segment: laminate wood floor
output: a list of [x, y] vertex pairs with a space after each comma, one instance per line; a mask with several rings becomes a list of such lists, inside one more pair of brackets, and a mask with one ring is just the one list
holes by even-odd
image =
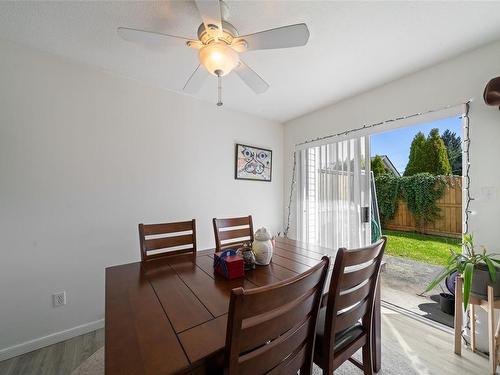
[[[473, 375], [488, 374], [488, 360], [483, 357], [464, 348], [460, 357], [453, 353], [453, 335], [422, 322], [383, 307], [382, 312], [382, 369], [378, 375]], [[102, 329], [4, 361], [0, 363], [0, 375], [68, 375], [92, 354], [104, 345], [104, 332]], [[335, 371], [335, 375], [362, 375], [361, 371], [348, 362]], [[320, 374], [319, 368], [315, 368], [314, 374]]]
[[100, 348], [104, 345], [104, 329], [101, 329], [43, 348], [25, 354], [5, 361], [0, 362], [0, 375], [68, 375], [84, 361]]

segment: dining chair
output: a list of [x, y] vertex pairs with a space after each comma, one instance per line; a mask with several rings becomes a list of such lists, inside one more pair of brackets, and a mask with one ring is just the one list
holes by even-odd
[[213, 224], [216, 248], [216, 252], [232, 247], [237, 247], [246, 242], [253, 242], [254, 237], [252, 215], [242, 217], [221, 219], [213, 218]]
[[[323, 369], [323, 374], [331, 374], [342, 364], [348, 360], [362, 370], [365, 375], [373, 375], [372, 358], [372, 319], [375, 295], [379, 276], [381, 263], [387, 239], [384, 235], [381, 240], [367, 247], [350, 250], [341, 247], [336, 255], [327, 300], [326, 307], [320, 309], [316, 332], [316, 339], [314, 355], [314, 363]], [[362, 363], [351, 357], [362, 347]]]
[[141, 260], [146, 261], [170, 255], [186, 253], [196, 253], [196, 224], [195, 219], [189, 221], [155, 224], [138, 224], [139, 231], [141, 255]]
[[231, 293], [227, 325], [224, 364], [224, 374], [233, 375], [258, 374], [295, 374], [300, 370], [300, 374], [311, 374], [315, 329], [321, 299], [329, 266], [329, 258], [324, 256], [320, 263], [303, 273], [294, 277], [274, 284], [247, 290], [240, 287], [233, 289]]

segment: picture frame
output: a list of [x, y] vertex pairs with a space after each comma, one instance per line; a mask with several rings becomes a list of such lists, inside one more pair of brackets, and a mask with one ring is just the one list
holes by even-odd
[[237, 143], [235, 145], [235, 179], [240, 180], [245, 180], [271, 182], [272, 180], [272, 150], [254, 146]]

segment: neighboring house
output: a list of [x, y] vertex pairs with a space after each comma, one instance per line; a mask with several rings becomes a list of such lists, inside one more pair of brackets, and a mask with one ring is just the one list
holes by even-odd
[[[397, 169], [395, 167], [387, 155], [379, 155], [381, 158], [387, 170], [393, 174], [395, 176], [400, 177], [401, 175]], [[375, 157], [373, 156], [372, 156], [371, 158], [372, 162]]]

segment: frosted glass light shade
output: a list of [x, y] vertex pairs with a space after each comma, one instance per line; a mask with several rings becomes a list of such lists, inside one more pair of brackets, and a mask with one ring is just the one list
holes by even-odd
[[220, 71], [220, 76], [223, 76], [231, 72], [239, 63], [239, 54], [223, 42], [214, 42], [199, 49], [199, 59], [201, 64], [212, 74], [217, 76], [216, 71]]

